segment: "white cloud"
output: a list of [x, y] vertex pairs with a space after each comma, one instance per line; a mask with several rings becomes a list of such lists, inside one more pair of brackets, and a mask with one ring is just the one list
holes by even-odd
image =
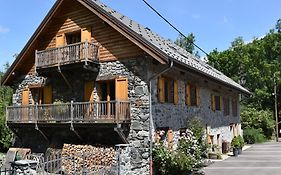
[[9, 32], [9, 28], [8, 28], [1, 26], [0, 27], [0, 33], [5, 33]]

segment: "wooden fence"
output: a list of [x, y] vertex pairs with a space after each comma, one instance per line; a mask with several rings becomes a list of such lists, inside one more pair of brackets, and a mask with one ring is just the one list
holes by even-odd
[[57, 104], [30, 105], [28, 106], [13, 106], [7, 107], [6, 114], [6, 118], [8, 123], [29, 123], [48, 122], [52, 123], [57, 122], [63, 123], [72, 122], [82, 122], [89, 123], [93, 122], [114, 123], [125, 122], [130, 120], [130, 102], [126, 101], [101, 101], [97, 102], [76, 102]]

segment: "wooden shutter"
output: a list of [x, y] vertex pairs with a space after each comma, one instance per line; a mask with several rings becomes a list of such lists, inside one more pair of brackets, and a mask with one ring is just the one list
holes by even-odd
[[198, 87], [196, 87], [196, 105], [199, 106], [200, 102], [200, 88]]
[[45, 86], [43, 90], [43, 103], [46, 104], [51, 104], [52, 102], [52, 86], [50, 85], [46, 86]]
[[178, 81], [176, 80], [174, 80], [174, 104], [178, 104], [179, 99], [178, 94]]
[[215, 111], [216, 110], [216, 106], [215, 95], [212, 95], [211, 98], [212, 110]]
[[126, 78], [118, 78], [116, 79], [115, 80], [115, 92], [116, 100], [119, 100], [124, 101], [128, 100], [128, 79]]
[[65, 35], [63, 34], [59, 35], [57, 35], [56, 38], [56, 47], [60, 47], [65, 45]]
[[168, 143], [168, 148], [171, 149], [173, 148], [173, 133], [171, 129], [169, 129], [167, 135], [168, 141], [167, 139]]
[[30, 93], [29, 89], [26, 89], [22, 91], [22, 106], [28, 106], [29, 104], [29, 93]]
[[158, 80], [158, 99], [160, 103], [164, 103], [165, 101], [165, 93], [164, 88], [165, 84], [163, 83], [165, 83], [165, 79], [163, 77], [159, 77]]
[[91, 27], [86, 27], [88, 28], [82, 28], [81, 31], [81, 42], [85, 42], [86, 41], [91, 42]]
[[191, 106], [191, 98], [190, 94], [191, 88], [189, 82], [186, 86], [186, 105]]
[[91, 101], [91, 103], [94, 99], [93, 98], [94, 82], [95, 81], [86, 81], [84, 85], [84, 101], [87, 102]]

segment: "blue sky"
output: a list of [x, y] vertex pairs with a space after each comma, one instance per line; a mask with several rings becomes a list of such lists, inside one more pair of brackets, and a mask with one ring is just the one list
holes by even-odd
[[[274, 28], [277, 19], [281, 18], [281, 13], [280, 9], [281, 5], [281, 0], [235, 0], [177, 0], [173, 1], [167, 0], [146, 0], [172, 23], [180, 29], [185, 34], [193, 32], [196, 37], [196, 44], [208, 52], [217, 47], [219, 51], [226, 49], [230, 46], [230, 42], [239, 36], [243, 37], [245, 41], [250, 41], [255, 37], [259, 37], [268, 33], [269, 29]], [[14, 1], [0, 0], [0, 67], [7, 62], [13, 63], [13, 54], [19, 53], [56, 0], [31, 0], [21, 1], [23, 0]], [[178, 34], [165, 23], [140, 0], [101, 0], [106, 4], [127, 16], [158, 33], [163, 37], [175, 40]]]

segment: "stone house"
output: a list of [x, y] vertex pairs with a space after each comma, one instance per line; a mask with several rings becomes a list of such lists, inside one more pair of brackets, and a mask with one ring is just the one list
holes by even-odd
[[54, 147], [61, 148], [64, 143], [115, 145], [121, 143], [129, 143], [132, 148], [130, 152], [130, 165], [132, 174], [147, 174], [149, 167], [150, 140], [154, 141], [154, 134], [157, 129], [176, 131], [186, 127], [188, 120], [194, 117], [200, 117], [206, 125], [206, 130], [210, 142], [220, 145], [223, 140], [230, 142], [232, 137], [240, 133], [240, 94], [246, 94], [250, 92], [220, 72], [179, 47], [170, 41], [163, 38], [149, 29], [108, 7], [98, 0], [57, 0], [52, 8], [27, 43], [3, 78], [1, 83], [14, 88], [13, 106], [7, 107], [7, 124], [17, 137], [15, 146], [31, 147], [34, 152], [44, 152], [47, 147]]

